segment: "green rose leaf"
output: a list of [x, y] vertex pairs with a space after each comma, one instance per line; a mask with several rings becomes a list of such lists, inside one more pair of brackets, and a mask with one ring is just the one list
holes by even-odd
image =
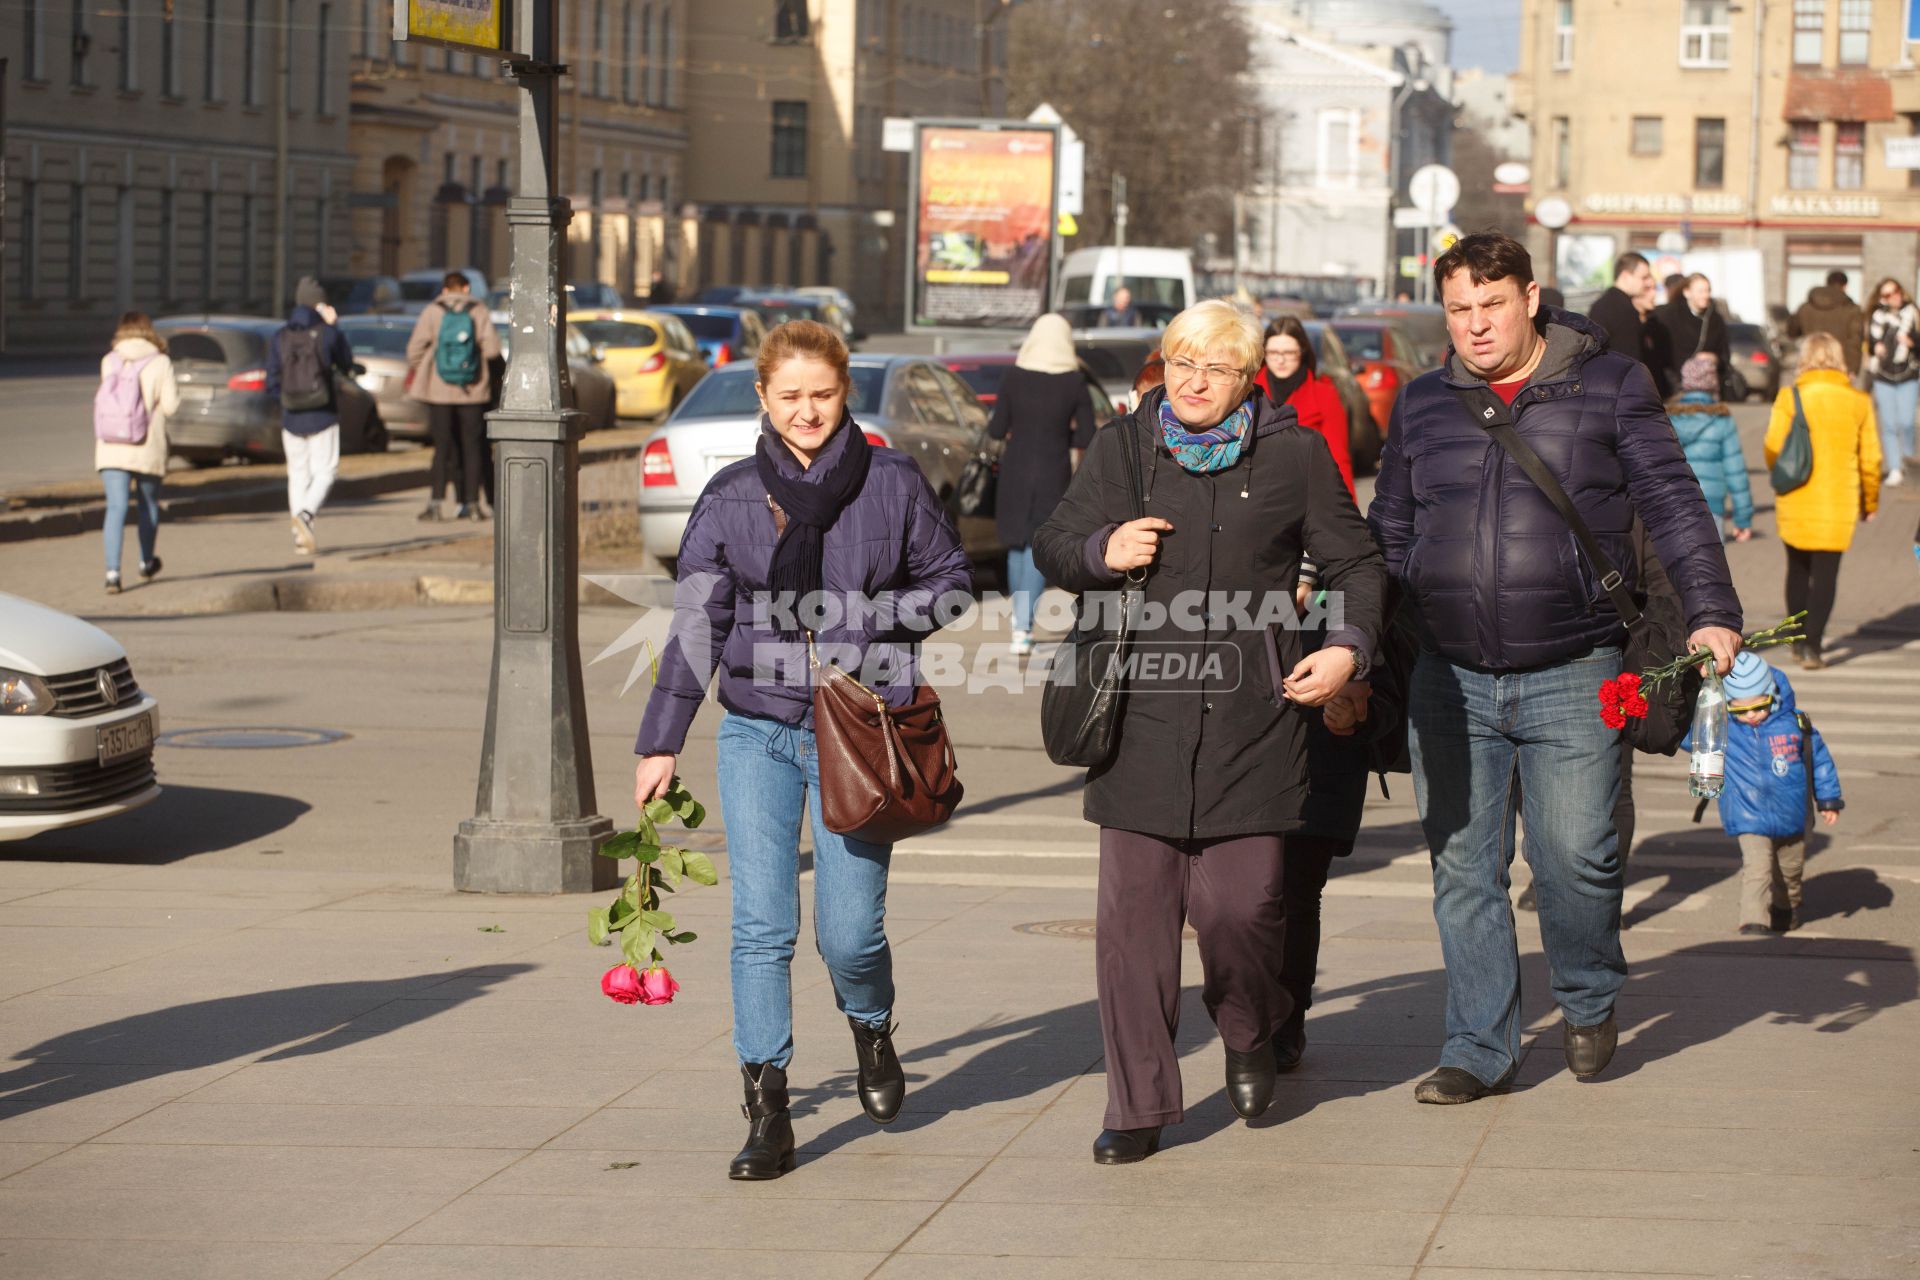
[[657, 825], [642, 812], [638, 820], [636, 833], [641, 844], [657, 844], [659, 840]]
[[644, 968], [652, 962], [655, 939], [655, 930], [647, 927], [626, 930], [622, 936], [622, 954], [628, 963], [638, 969]]
[[649, 927], [662, 933], [670, 932], [676, 928], [676, 922], [670, 914], [660, 911], [642, 911], [640, 915], [641, 920]]
[[681, 820], [684, 826], [689, 829], [696, 829], [701, 826], [706, 816], [706, 811], [703, 805], [696, 801], [691, 801], [687, 810], [681, 814]]
[[669, 884], [676, 886], [684, 873], [683, 851], [674, 847], [663, 847], [658, 867]]
[[644, 816], [647, 821], [654, 824], [665, 822], [675, 814], [676, 809], [668, 797], [658, 797], [648, 803], [644, 811]]
[[593, 909], [589, 911], [588, 933], [590, 944], [597, 946], [607, 945], [609, 936], [609, 913], [603, 909]]
[[624, 919], [631, 917], [637, 913], [637, 907], [624, 896], [615, 901], [609, 909], [604, 914], [610, 927], [615, 928], [622, 927]]
[[639, 832], [619, 832], [603, 842], [596, 851], [600, 856], [618, 859], [633, 857], [641, 841]]
[[632, 854], [644, 865], [653, 863], [658, 859], [661, 847], [653, 843], [644, 843], [637, 846], [636, 852]]
[[700, 884], [710, 886], [717, 885], [717, 872], [710, 858], [705, 853], [686, 849], [683, 853], [683, 863], [686, 876]]
[[674, 944], [689, 943], [696, 940], [697, 934], [691, 931], [686, 931], [667, 935], [669, 941]]

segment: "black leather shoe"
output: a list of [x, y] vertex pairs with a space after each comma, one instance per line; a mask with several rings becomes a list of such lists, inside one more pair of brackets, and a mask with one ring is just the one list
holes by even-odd
[[891, 1041], [897, 1025], [890, 1020], [884, 1027], [870, 1027], [850, 1017], [849, 1022], [854, 1035], [858, 1076], [858, 1091], [865, 1113], [877, 1124], [888, 1124], [897, 1116], [903, 1101], [905, 1089], [904, 1073]]
[[1158, 1150], [1161, 1126], [1155, 1126], [1148, 1128], [1117, 1130], [1109, 1129], [1102, 1132], [1092, 1146], [1095, 1164], [1108, 1165], [1128, 1164], [1143, 1161]]
[[782, 1068], [768, 1064], [743, 1064], [741, 1068], [745, 1087], [745, 1102], [741, 1110], [750, 1123], [746, 1144], [730, 1164], [729, 1177], [735, 1180], [772, 1180], [793, 1169], [796, 1162], [794, 1137], [791, 1125], [786, 1076]]
[[1244, 1119], [1256, 1119], [1267, 1110], [1273, 1098], [1276, 1080], [1276, 1059], [1273, 1044], [1270, 1040], [1254, 1050], [1242, 1052], [1227, 1047], [1225, 1076], [1227, 1094], [1236, 1113]]
[[144, 580], [150, 580], [161, 572], [163, 565], [162, 560], [156, 555], [151, 561], [142, 561], [138, 567], [139, 576]]
[[1443, 1066], [1418, 1083], [1415, 1090], [1416, 1102], [1439, 1105], [1457, 1105], [1471, 1102], [1495, 1092], [1497, 1086], [1489, 1086], [1464, 1069]]
[[1289, 1020], [1276, 1034], [1273, 1041], [1276, 1072], [1290, 1072], [1296, 1069], [1302, 1060], [1307, 1043], [1303, 1021]]
[[1782, 931], [1775, 927], [1754, 922], [1748, 922], [1740, 925], [1737, 932], [1743, 936], [1769, 936]]
[[1569, 1070], [1577, 1077], [1587, 1077], [1597, 1074], [1607, 1066], [1614, 1054], [1617, 1043], [1617, 1023], [1611, 1011], [1602, 1023], [1588, 1027], [1577, 1027], [1568, 1022], [1564, 1027], [1563, 1036], [1566, 1060]]

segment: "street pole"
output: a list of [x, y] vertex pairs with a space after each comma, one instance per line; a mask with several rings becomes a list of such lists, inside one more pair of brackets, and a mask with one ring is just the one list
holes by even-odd
[[276, 51], [277, 57], [278, 101], [275, 126], [275, 230], [270, 314], [280, 315], [290, 300], [287, 284], [289, 225], [288, 209], [289, 165], [289, 121], [291, 106], [290, 26], [292, 19], [292, 0], [283, 0], [277, 7], [278, 11]]
[[[1127, 198], [1127, 184], [1125, 176], [1117, 173], [1111, 178], [1111, 194], [1115, 235], [1115, 276], [1118, 283], [1115, 288], [1125, 286], [1124, 256], [1126, 243], [1126, 231], [1129, 213]], [[1107, 300], [1111, 301], [1111, 290]]]
[[494, 647], [475, 816], [461, 824], [454, 841], [455, 888], [472, 892], [564, 893], [609, 888], [617, 882], [617, 864], [594, 853], [613, 825], [597, 813], [578, 640], [578, 444], [584, 424], [580, 413], [566, 409], [565, 300], [559, 272], [570, 208], [558, 191], [558, 51], [555, 0], [525, 0], [513, 7], [517, 49], [530, 57], [508, 67], [523, 92], [519, 120], [519, 193], [508, 202], [514, 343], [500, 406], [488, 419], [496, 460]]
[[1760, 214], [1758, 206], [1760, 179], [1760, 160], [1765, 58], [1764, 38], [1766, 10], [1766, 0], [1750, 0], [1755, 22], [1753, 53], [1754, 64], [1751, 91], [1747, 196], [1747, 211], [1749, 244], [1755, 247], [1759, 245]]

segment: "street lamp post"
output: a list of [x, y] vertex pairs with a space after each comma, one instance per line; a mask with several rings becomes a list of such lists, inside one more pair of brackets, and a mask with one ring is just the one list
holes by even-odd
[[616, 881], [616, 864], [594, 852], [613, 826], [597, 813], [577, 633], [578, 444], [584, 419], [566, 406], [567, 368], [561, 348], [566, 321], [560, 257], [571, 208], [558, 191], [558, 79], [557, 18], [553, 0], [527, 0], [512, 7], [516, 50], [528, 55], [507, 68], [522, 90], [519, 125], [519, 194], [508, 201], [506, 215], [512, 248], [511, 357], [499, 408], [487, 419], [496, 457], [495, 626], [492, 667], [475, 815], [461, 824], [454, 842], [454, 884], [462, 891], [553, 893], [610, 888]]

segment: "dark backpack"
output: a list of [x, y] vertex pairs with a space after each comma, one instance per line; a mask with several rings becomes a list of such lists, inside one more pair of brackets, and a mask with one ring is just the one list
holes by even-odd
[[434, 352], [435, 371], [441, 381], [452, 387], [467, 387], [478, 381], [483, 366], [470, 304], [457, 310], [446, 309], [439, 326]]
[[331, 382], [324, 349], [326, 333], [323, 328], [296, 328], [291, 326], [280, 330], [278, 345], [280, 369], [280, 397], [283, 410], [295, 412], [323, 409], [331, 404], [332, 394]]

